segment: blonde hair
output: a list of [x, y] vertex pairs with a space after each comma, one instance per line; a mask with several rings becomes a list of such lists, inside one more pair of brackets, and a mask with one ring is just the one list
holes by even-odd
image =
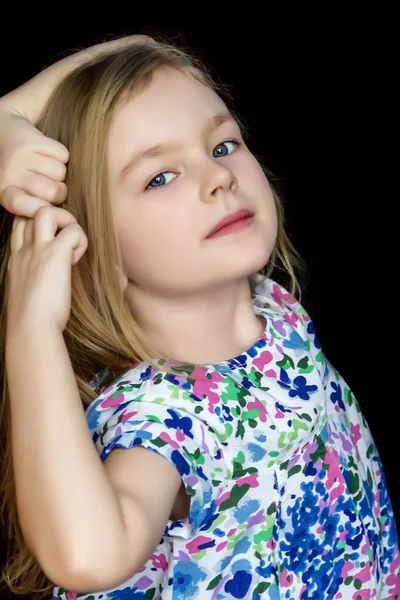
[[[48, 103], [38, 127], [44, 134], [63, 143], [71, 151], [67, 175], [68, 197], [63, 207], [74, 215], [88, 237], [88, 250], [72, 271], [72, 301], [71, 312], [64, 336], [84, 408], [94, 400], [99, 390], [91, 384], [94, 375], [106, 366], [109, 374], [102, 385], [107, 385], [137, 361], [153, 362], [155, 356], [130, 312], [122, 294], [115, 267], [119, 261], [117, 246], [106, 181], [106, 144], [112, 118], [116, 108], [127, 94], [149, 83], [156, 69], [167, 65], [185, 71], [220, 94], [222, 88], [214, 82], [204, 66], [186, 52], [168, 44], [149, 38], [95, 59], [76, 69], [59, 84]], [[0, 491], [2, 496], [0, 517], [6, 528], [12, 551], [2, 575], [3, 580], [12, 592], [34, 594], [41, 598], [51, 595], [53, 583], [49, 581], [24, 541], [18, 519], [12, 462], [9, 399], [5, 370], [3, 365], [2, 373], [2, 395], [0, 407], [0, 421], [2, 442]], [[284, 231], [282, 204], [275, 193], [279, 223], [276, 247], [264, 273], [269, 276], [276, 267], [283, 269], [289, 276], [291, 292], [295, 292], [298, 287], [295, 271], [298, 257]], [[0, 294], [5, 299], [7, 295], [7, 266], [10, 253], [9, 238], [3, 249], [0, 261]], [[5, 365], [6, 310], [4, 301], [0, 315], [0, 342], [1, 364]], [[6, 224], [11, 227], [11, 218], [8, 214]]]

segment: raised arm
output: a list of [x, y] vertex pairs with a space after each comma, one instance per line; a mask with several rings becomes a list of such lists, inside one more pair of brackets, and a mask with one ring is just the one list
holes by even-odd
[[145, 40], [151, 43], [151, 38], [139, 35], [132, 35], [94, 46], [76, 53], [52, 65], [21, 86], [0, 99], [0, 203], [8, 212], [19, 216], [32, 217], [40, 207], [50, 204], [56, 205], [62, 203], [66, 199], [67, 191], [64, 181], [66, 174], [65, 166], [69, 158], [68, 149], [58, 142], [47, 137], [37, 130], [35, 126], [52, 92], [58, 83], [75, 68], [99, 54], [112, 51], [120, 47]]
[[140, 35], [132, 35], [95, 45], [75, 53], [53, 64], [16, 89], [1, 98], [0, 99], [0, 110], [10, 111], [24, 117], [32, 123], [36, 124], [40, 117], [42, 111], [52, 92], [58, 83], [75, 68], [79, 66], [99, 54], [109, 52], [127, 45], [150, 38]]

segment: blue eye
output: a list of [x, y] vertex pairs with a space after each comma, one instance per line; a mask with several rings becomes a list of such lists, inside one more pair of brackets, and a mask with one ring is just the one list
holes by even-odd
[[155, 176], [148, 185], [146, 189], [150, 188], [153, 189], [159, 188], [163, 187], [172, 181], [176, 176], [174, 173], [170, 172], [164, 172]]
[[213, 157], [217, 158], [226, 156], [232, 153], [239, 144], [237, 141], [232, 140], [221, 143], [213, 150]]

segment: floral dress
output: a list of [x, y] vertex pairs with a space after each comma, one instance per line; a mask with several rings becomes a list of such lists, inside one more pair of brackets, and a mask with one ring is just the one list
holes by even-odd
[[191, 501], [189, 518], [167, 523], [162, 539], [141, 570], [115, 589], [87, 594], [54, 588], [54, 599], [117, 600], [230, 600], [234, 599], [271, 600], [370, 600], [400, 600], [400, 561], [396, 527], [378, 452], [353, 393], [323, 354], [312, 322], [303, 307], [279, 285], [258, 275], [252, 283], [254, 311], [267, 319], [263, 336], [245, 353], [222, 363], [203, 366], [173, 366], [175, 374], [167, 374], [144, 363], [136, 364], [109, 387], [88, 407], [85, 416], [101, 461], [115, 448], [143, 447], [164, 457], [177, 467]]

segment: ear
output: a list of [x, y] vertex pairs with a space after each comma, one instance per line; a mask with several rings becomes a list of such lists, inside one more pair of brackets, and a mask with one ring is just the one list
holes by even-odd
[[125, 292], [126, 289], [128, 284], [128, 279], [124, 273], [121, 266], [116, 264], [116, 268], [118, 279], [122, 292]]

